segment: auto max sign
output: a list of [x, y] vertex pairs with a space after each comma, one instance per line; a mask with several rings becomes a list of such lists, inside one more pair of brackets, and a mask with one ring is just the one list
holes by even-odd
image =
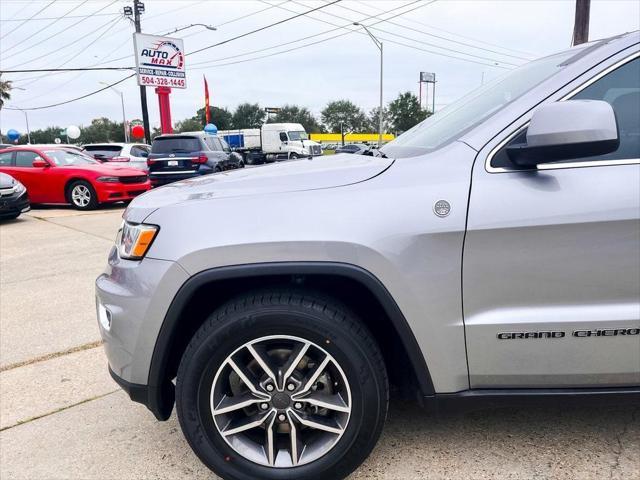
[[134, 45], [138, 78], [138, 84], [142, 86], [150, 86], [176, 88], [186, 88], [185, 54], [182, 39], [135, 33], [134, 38]]

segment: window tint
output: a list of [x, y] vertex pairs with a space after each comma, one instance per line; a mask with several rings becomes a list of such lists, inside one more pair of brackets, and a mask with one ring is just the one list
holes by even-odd
[[152, 153], [186, 153], [195, 152], [201, 150], [200, 140], [196, 137], [180, 136], [178, 137], [157, 137], [153, 140], [152, 149]]
[[147, 155], [148, 151], [145, 147], [135, 145], [137, 146], [132, 146], [130, 150], [130, 154], [135, 157], [143, 157]]
[[99, 160], [107, 160], [117, 156], [121, 153], [123, 147], [116, 145], [89, 145], [85, 146], [83, 150], [91, 156]]
[[640, 57], [623, 65], [575, 95], [572, 99], [606, 100], [612, 107], [615, 113], [619, 131], [620, 145], [616, 151], [609, 154], [584, 159], [585, 161], [594, 160], [640, 159]]
[[279, 136], [280, 140], [284, 142], [288, 141], [288, 138], [286, 133], [284, 132], [280, 132]]
[[8, 152], [4, 153], [0, 153], [0, 166], [10, 166], [13, 153], [14, 152]]
[[38, 154], [32, 151], [17, 151], [16, 154], [16, 159], [15, 163], [17, 167], [33, 167], [33, 161], [37, 158], [42, 158]]
[[[571, 98], [576, 99], [603, 100], [611, 104], [617, 119], [620, 141], [619, 148], [614, 152], [603, 155], [568, 160], [565, 162], [620, 160], [640, 158], [640, 106], [640, 57], [625, 64], [598, 80]], [[508, 167], [512, 165], [507, 155], [506, 146], [494, 156], [490, 164], [494, 167]], [[526, 129], [514, 137], [507, 146], [526, 143]]]

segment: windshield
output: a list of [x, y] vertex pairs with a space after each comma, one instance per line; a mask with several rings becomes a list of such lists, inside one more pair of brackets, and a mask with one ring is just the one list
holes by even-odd
[[304, 131], [289, 131], [288, 134], [289, 140], [294, 141], [304, 140], [308, 140], [308, 134]]
[[463, 132], [480, 123], [548, 78], [562, 70], [566, 61], [577, 54], [577, 49], [573, 49], [528, 63], [513, 70], [471, 93], [443, 109], [412, 128], [381, 148], [382, 152], [392, 157], [415, 156], [435, 149], [461, 136]]
[[92, 164], [98, 164], [100, 163], [87, 155], [77, 151], [58, 149], [60, 150], [48, 150], [43, 152], [52, 160], [56, 166], [76, 166]]
[[191, 152], [200, 151], [201, 147], [198, 138], [194, 137], [158, 137], [153, 140], [151, 152], [163, 154], [165, 153], [186, 152]]

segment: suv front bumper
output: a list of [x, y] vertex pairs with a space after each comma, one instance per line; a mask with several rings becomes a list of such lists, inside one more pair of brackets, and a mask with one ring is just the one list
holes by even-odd
[[99, 327], [112, 376], [129, 394], [133, 400], [146, 404], [158, 417], [158, 413], [146, 399], [150, 398], [149, 391], [167, 387], [158, 385], [149, 385], [148, 378], [155, 344], [167, 311], [176, 293], [188, 278], [188, 274], [175, 262], [146, 258], [141, 261], [133, 261], [120, 259], [114, 246], [109, 256], [109, 262], [105, 272], [96, 279], [96, 303]]

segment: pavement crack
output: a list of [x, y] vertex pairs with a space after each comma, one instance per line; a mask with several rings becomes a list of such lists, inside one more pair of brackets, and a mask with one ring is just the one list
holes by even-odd
[[617, 448], [613, 448], [614, 458], [614, 462], [610, 470], [609, 474], [609, 478], [612, 479], [615, 472], [619, 468], [620, 464], [620, 458], [622, 454], [623, 450], [623, 439], [627, 434], [629, 430], [629, 426], [635, 423], [638, 412], [640, 412], [640, 407], [634, 409], [631, 413], [631, 417], [629, 421], [625, 423], [623, 428], [621, 432], [615, 435], [616, 442], [617, 444]]
[[47, 417], [52, 415], [72, 408], [89, 402], [103, 398], [107, 396], [121, 391], [119, 388], [110, 392], [92, 397], [73, 404], [62, 407], [50, 412], [29, 418], [29, 419], [18, 421], [16, 424], [0, 428], [0, 432], [8, 430], [24, 424], [29, 423], [42, 418]]
[[98, 347], [102, 345], [102, 340], [99, 340], [70, 348], [66, 350], [51, 353], [30, 359], [23, 361], [10, 364], [0, 367], [0, 372], [3, 372], [24, 366], [49, 360], [70, 354]]
[[96, 238], [110, 242], [114, 242], [115, 234], [114, 238], [110, 238], [99, 235], [67, 225], [60, 223], [54, 221], [48, 218], [32, 216], [32, 218], [60, 227], [69, 229], [79, 233], [85, 234]]

